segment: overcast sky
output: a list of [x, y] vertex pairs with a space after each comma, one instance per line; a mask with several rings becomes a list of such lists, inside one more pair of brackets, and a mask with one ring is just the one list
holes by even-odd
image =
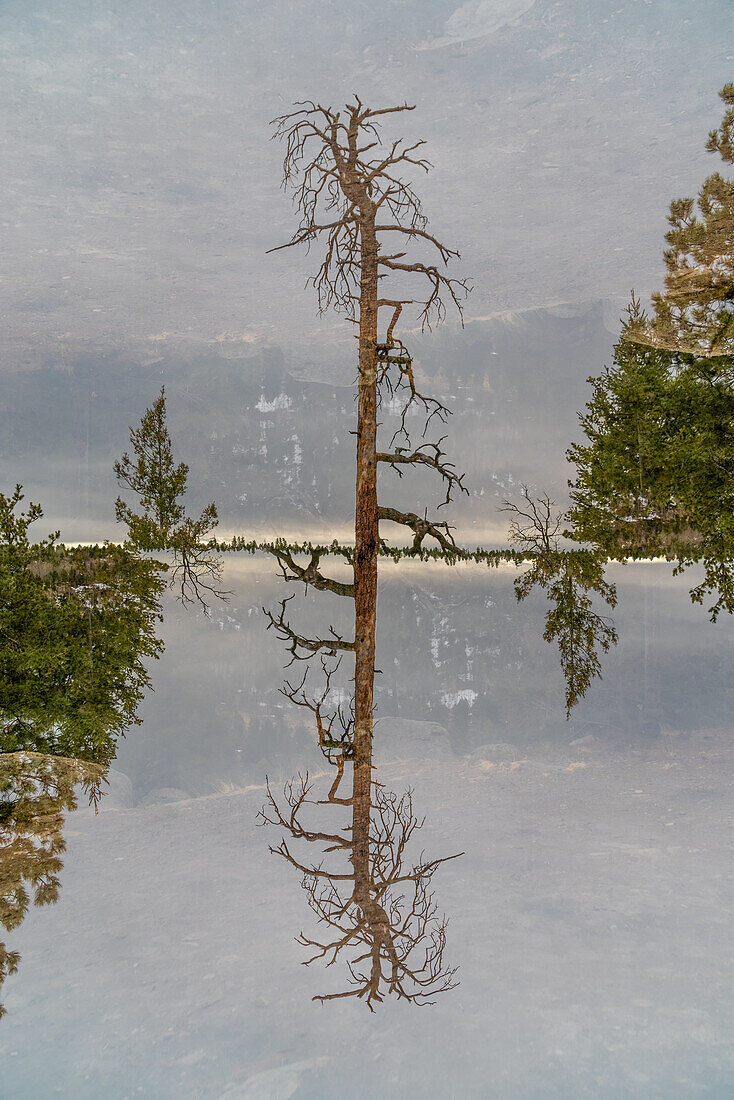
[[80, 350], [113, 349], [144, 359], [184, 345], [213, 344], [234, 355], [263, 342], [305, 348], [318, 334], [336, 336], [343, 327], [334, 317], [318, 326], [313, 293], [302, 291], [307, 262], [290, 252], [265, 257], [295, 226], [289, 199], [279, 190], [281, 153], [269, 139], [269, 119], [304, 96], [338, 104], [355, 92], [374, 105], [413, 101], [418, 109], [399, 124], [406, 136], [426, 138], [434, 171], [418, 185], [434, 230], [462, 251], [461, 271], [474, 281], [468, 317], [601, 297], [624, 297], [631, 286], [646, 293], [660, 283], [666, 208], [671, 197], [693, 192], [718, 163], [704, 151], [706, 134], [721, 118], [717, 89], [734, 76], [734, 7], [727, 0], [468, 0], [197, 0], [5, 0], [0, 8], [4, 188], [0, 305], [4, 345], [1, 370], [72, 362]]

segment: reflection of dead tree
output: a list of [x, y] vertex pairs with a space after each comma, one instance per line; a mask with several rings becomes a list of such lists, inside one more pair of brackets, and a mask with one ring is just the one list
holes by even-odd
[[450, 503], [452, 491], [457, 490], [469, 494], [464, 484], [464, 474], [457, 474], [454, 464], [444, 461], [445, 452], [440, 449], [445, 437], [441, 437], [437, 443], [424, 443], [420, 445], [413, 451], [409, 453], [407, 448], [396, 447], [394, 451], [389, 453], [377, 452], [377, 461], [386, 463], [397, 472], [399, 477], [404, 476], [400, 465], [425, 465], [437, 471], [446, 483], [446, 496], [439, 508], [446, 504]]
[[[0, 925], [9, 931], [21, 924], [33, 899], [36, 906], [51, 904], [58, 899], [60, 884], [58, 875], [62, 867], [61, 856], [65, 849], [62, 831], [65, 812], [77, 808], [75, 787], [80, 784], [96, 806], [106, 770], [101, 766], [77, 760], [30, 752], [0, 753]], [[0, 942], [0, 987], [7, 976], [16, 972], [20, 960], [17, 952], [9, 951]], [[0, 1004], [0, 1018], [5, 1011]]]
[[[400, 798], [375, 784], [370, 805], [360, 817], [369, 826], [366, 836], [357, 837], [351, 829], [333, 833], [305, 826], [301, 817], [308, 808], [324, 804], [311, 798], [313, 786], [307, 775], [285, 785], [283, 805], [279, 804], [268, 784], [268, 801], [261, 814], [261, 823], [275, 825], [286, 831], [293, 840], [319, 844], [323, 855], [343, 852], [352, 866], [350, 872], [325, 869], [323, 862], [304, 861], [290, 847], [285, 837], [270, 851], [281, 856], [303, 875], [302, 884], [322, 935], [310, 936], [302, 932], [297, 941], [315, 951], [304, 965], [323, 959], [329, 967], [346, 952], [350, 988], [313, 997], [324, 1002], [349, 997], [362, 997], [370, 1008], [390, 993], [416, 1004], [432, 1003], [436, 995], [454, 988], [456, 970], [444, 964], [447, 919], [439, 915], [430, 887], [437, 866], [454, 856], [431, 860], [422, 859], [405, 870], [406, 847], [424, 822], [416, 817], [410, 791]], [[353, 801], [335, 797], [343, 770], [343, 761], [327, 801], [348, 805]], [[368, 851], [367, 861], [360, 860], [359, 850]]]
[[[292, 655], [289, 665], [298, 660], [309, 660], [316, 652], [323, 651], [332, 656], [336, 656], [339, 651], [354, 651], [354, 643], [345, 641], [342, 636], [335, 631], [333, 627], [329, 627], [331, 638], [321, 639], [308, 638], [297, 633], [285, 618], [286, 605], [293, 595], [281, 600], [280, 610], [277, 615], [263, 608], [264, 613], [269, 621], [268, 629], [273, 627], [278, 637], [283, 641], [288, 643], [288, 650]], [[304, 651], [303, 655], [299, 653], [299, 649]]]

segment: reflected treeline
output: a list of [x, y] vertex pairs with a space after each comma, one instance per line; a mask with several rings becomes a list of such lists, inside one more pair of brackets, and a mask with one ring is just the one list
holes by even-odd
[[[76, 788], [80, 786], [95, 806], [99, 803], [108, 766], [114, 758], [118, 739], [138, 721], [137, 708], [151, 682], [144, 661], [158, 656], [163, 646], [154, 632], [160, 616], [160, 563], [141, 559], [127, 547], [66, 548], [57, 544], [55, 535], [35, 544], [28, 541], [28, 527], [42, 516], [41, 508], [32, 504], [24, 511], [22, 490], [18, 486], [11, 496], [0, 495], [0, 924], [9, 932], [21, 923], [31, 903], [46, 905], [58, 899], [64, 813], [76, 808]], [[0, 982], [17, 969], [18, 955], [0, 945]]]
[[[0, 753], [0, 924], [7, 932], [15, 929], [25, 917], [32, 902], [38, 906], [51, 904], [58, 900], [60, 888], [59, 874], [62, 868], [64, 813], [74, 810], [78, 804], [76, 791], [79, 786], [95, 805], [99, 800], [106, 770], [103, 765], [35, 752]], [[20, 956], [0, 942], [0, 988], [7, 976], [16, 972]], [[0, 1018], [6, 1013], [0, 1003]]]

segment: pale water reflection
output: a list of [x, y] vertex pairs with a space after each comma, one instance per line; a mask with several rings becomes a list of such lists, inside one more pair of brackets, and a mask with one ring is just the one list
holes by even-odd
[[[306, 968], [297, 932], [316, 938], [297, 874], [269, 855], [267, 832], [255, 828], [268, 774], [275, 784], [305, 769], [326, 792], [334, 778], [307, 723], [278, 694], [283, 654], [258, 609], [280, 595], [277, 583], [234, 564], [225, 579], [234, 596], [210, 621], [169, 608], [163, 631], [168, 644], [141, 712], [145, 722], [120, 744], [100, 814], [81, 808], [67, 818], [60, 901], [44, 911], [31, 908], [12, 936], [23, 965], [3, 988], [8, 1013], [0, 1028], [3, 1094], [22, 1097], [245, 1097], [406, 1096], [442, 1096], [729, 1096], [734, 1079], [731, 914], [731, 771], [734, 749], [729, 726], [732, 624], [710, 625], [661, 564], [620, 568], [619, 646], [569, 724], [563, 720], [563, 689], [554, 654], [538, 636], [544, 606], [516, 605], [509, 575], [460, 566], [440, 576], [428, 569], [386, 570], [382, 589], [375, 763], [388, 792], [412, 788], [416, 813], [426, 816], [415, 859], [466, 853], [442, 866], [434, 881], [438, 911], [449, 914], [447, 955], [462, 984], [422, 1011], [388, 997], [371, 1015], [357, 997], [314, 1006], [313, 994], [341, 990], [344, 972]], [[306, 619], [329, 614], [321, 599], [299, 609]]]

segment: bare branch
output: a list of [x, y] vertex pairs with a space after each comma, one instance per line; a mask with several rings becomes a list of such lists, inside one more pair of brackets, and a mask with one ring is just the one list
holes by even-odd
[[285, 543], [277, 543], [265, 547], [278, 561], [280, 565], [283, 579], [288, 582], [296, 580], [303, 582], [306, 587], [311, 586], [318, 591], [329, 591], [342, 596], [354, 598], [354, 587], [353, 583], [340, 582], [324, 576], [319, 572], [318, 567], [323, 553], [322, 549], [315, 548], [310, 551], [310, 560], [307, 566], [300, 566], [294, 559], [292, 551]]
[[194, 538], [188, 538], [185, 531], [178, 531], [173, 544], [174, 561], [171, 571], [171, 587], [178, 587], [178, 597], [183, 605], [198, 603], [208, 616], [211, 596], [226, 602], [232, 593], [220, 588], [222, 564], [213, 546], [201, 543]]
[[447, 264], [450, 259], [460, 259], [460, 253], [456, 250], [450, 249], [431, 234], [421, 228], [414, 226], [405, 226], [397, 224], [379, 224], [375, 227], [378, 232], [399, 232], [407, 236], [422, 239], [434, 246], [439, 253], [443, 262]]
[[[279, 614], [277, 616], [265, 608], [261, 608], [269, 621], [267, 629], [273, 627], [280, 640], [289, 642], [288, 650], [292, 655], [289, 665], [298, 660], [310, 660], [317, 652], [325, 651], [332, 656], [336, 656], [339, 651], [354, 651], [355, 643], [346, 641], [333, 628], [329, 627], [332, 637], [327, 639], [313, 639], [297, 634], [286, 620], [285, 615], [286, 604], [293, 598], [292, 594], [281, 601]], [[298, 653], [299, 649], [306, 650], [305, 654]]]
[[[341, 112], [309, 101], [296, 105], [297, 109], [274, 120], [274, 137], [284, 141], [283, 182], [301, 213], [301, 221], [293, 237], [278, 249], [311, 243], [320, 236], [327, 234], [325, 256], [315, 275], [309, 280], [317, 291], [320, 312], [332, 305], [354, 319], [355, 303], [359, 300], [362, 229], [369, 222], [373, 233], [396, 232], [437, 249], [443, 264], [459, 256], [426, 231], [427, 222], [414, 189], [396, 173], [407, 165], [427, 172], [431, 163], [415, 154], [424, 143], [419, 141], [408, 144], [399, 139], [381, 147], [379, 119], [387, 115], [415, 109], [408, 105], [370, 110], [357, 98]], [[460, 298], [468, 288], [463, 281], [446, 278], [435, 265], [413, 264], [402, 268], [427, 278], [431, 290], [422, 304], [422, 323], [428, 325], [434, 312], [438, 321], [446, 314], [441, 295], [445, 292], [461, 311]], [[376, 225], [375, 216], [378, 210], [392, 219]]]
[[446, 293], [456, 308], [463, 323], [463, 314], [462, 299], [470, 290], [470, 285], [467, 280], [448, 277], [434, 265], [418, 262], [402, 263], [399, 258], [406, 254], [402, 253], [394, 256], [378, 256], [378, 264], [390, 270], [421, 275], [426, 278], [431, 288], [428, 296], [422, 303], [423, 307], [420, 314], [422, 328], [432, 328], [432, 314], [437, 322], [444, 321], [446, 314], [445, 303], [441, 292]]
[[331, 692], [331, 681], [339, 666], [339, 662], [330, 668], [322, 656], [321, 665], [325, 680], [324, 688], [320, 696], [314, 699], [306, 695], [304, 689], [308, 675], [308, 668], [299, 683], [295, 685], [287, 681], [280, 691], [296, 705], [306, 709], [314, 715], [319, 746], [328, 760], [333, 763], [333, 757], [342, 754], [346, 760], [353, 757], [353, 718], [352, 703], [346, 711], [341, 704], [329, 713], [323, 709]]
[[261, 821], [283, 828], [295, 841], [320, 842], [327, 852], [344, 852], [352, 865], [351, 873], [330, 870], [320, 862], [308, 864], [292, 851], [284, 837], [273, 851], [301, 872], [309, 905], [324, 935], [299, 934], [297, 941], [312, 950], [304, 965], [321, 959], [330, 968], [345, 951], [348, 988], [314, 997], [320, 1002], [351, 997], [362, 998], [371, 1010], [389, 994], [419, 1005], [432, 1003], [437, 995], [456, 986], [456, 969], [444, 964], [447, 921], [439, 915], [430, 888], [432, 877], [439, 866], [456, 855], [427, 861], [423, 856], [408, 870], [403, 869], [407, 845], [424, 822], [415, 815], [410, 791], [399, 797], [375, 785], [369, 814], [361, 818], [368, 827], [368, 861], [362, 865], [356, 857], [354, 827], [346, 835], [322, 833], [304, 826], [299, 816], [312, 803], [307, 775], [285, 785], [283, 809], [277, 804], [268, 785], [268, 804], [262, 810]]
[[531, 495], [527, 486], [523, 485], [521, 489], [524, 505], [505, 500], [500, 510], [510, 512], [513, 516], [508, 533], [509, 540], [521, 546], [525, 550], [541, 553], [553, 553], [559, 550], [558, 537], [563, 529], [563, 513], [553, 514], [555, 503], [546, 493], [535, 498]]
[[[289, 811], [284, 812], [273, 795], [269, 780], [266, 779], [267, 802], [258, 814], [257, 819], [259, 825], [275, 825], [287, 830], [293, 839], [327, 843], [335, 848], [351, 849], [351, 843], [341, 835], [306, 829], [302, 824], [299, 816], [304, 806], [318, 804], [308, 797], [314, 785], [309, 782], [308, 773], [303, 774], [299, 773], [297, 780], [291, 780], [284, 786], [284, 800]], [[279, 854], [285, 853], [278, 849]], [[300, 870], [305, 869], [298, 865]]]
[[469, 556], [467, 551], [457, 545], [451, 533], [453, 529], [447, 522], [433, 522], [412, 512], [402, 512], [396, 509], [384, 506], [379, 506], [379, 520], [388, 520], [408, 527], [414, 532], [413, 551], [421, 551], [424, 537], [429, 536], [435, 539], [443, 550], [452, 557], [461, 558]]
[[[394, 338], [389, 328], [390, 343], [377, 345], [378, 377], [378, 386], [383, 386], [391, 397], [406, 389], [409, 394], [401, 411], [400, 426], [393, 434], [391, 445], [402, 436], [410, 446], [410, 436], [406, 425], [409, 412], [415, 406], [421, 407], [426, 416], [422, 433], [424, 437], [433, 418], [437, 417], [440, 422], [445, 423], [451, 411], [436, 398], [426, 397], [418, 390], [415, 382], [412, 357], [401, 341]], [[398, 368], [397, 378], [393, 377], [391, 370], [394, 366]], [[396, 319], [394, 315], [393, 325]]]
[[414, 451], [408, 452], [406, 448], [397, 447], [393, 453], [378, 452], [376, 457], [378, 462], [386, 462], [402, 477], [404, 472], [398, 467], [402, 465], [425, 465], [437, 471], [446, 483], [446, 495], [444, 501], [438, 507], [442, 507], [450, 502], [452, 498], [452, 491], [457, 490], [468, 495], [468, 490], [464, 484], [465, 474], [457, 474], [455, 464], [443, 461], [445, 453], [440, 447], [446, 436], [442, 436], [437, 443], [423, 443]]

